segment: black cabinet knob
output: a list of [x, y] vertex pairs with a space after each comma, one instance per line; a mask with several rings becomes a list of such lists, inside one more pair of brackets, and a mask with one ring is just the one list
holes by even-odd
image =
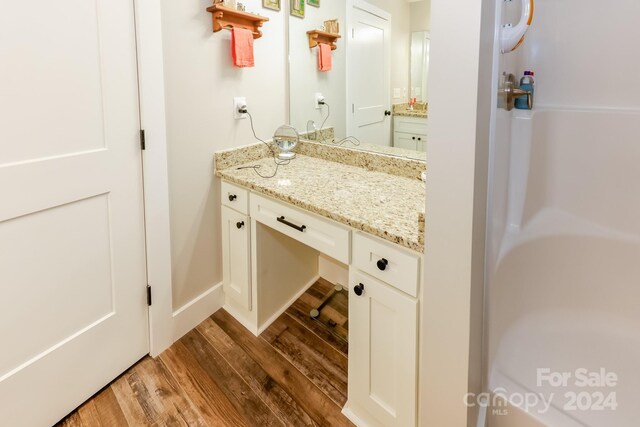
[[418, 141], [421, 141], [421, 138], [418, 138]]
[[385, 116], [391, 116], [391, 111], [387, 110], [385, 112]]
[[245, 224], [244, 221], [240, 221], [242, 222], [237, 222], [236, 225], [237, 228], [239, 229], [243, 228]]
[[415, 140], [416, 138], [417, 137], [413, 136], [412, 139]]
[[233, 202], [233, 201], [237, 199], [237, 195], [232, 195], [231, 193], [228, 197], [229, 201]]
[[361, 283], [354, 287], [354, 291], [357, 296], [361, 296], [363, 294], [364, 290], [364, 285]]
[[378, 261], [377, 260], [377, 265], [378, 269], [382, 271], [386, 270], [386, 269], [388, 265], [388, 260], [387, 260], [383, 258]]

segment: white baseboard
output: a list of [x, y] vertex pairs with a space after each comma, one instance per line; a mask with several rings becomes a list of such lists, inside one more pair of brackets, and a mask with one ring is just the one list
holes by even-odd
[[351, 405], [349, 400], [348, 400], [342, 410], [342, 414], [347, 418], [357, 427], [381, 427], [383, 426], [366, 412], [359, 408], [357, 404], [354, 409], [354, 405]]
[[348, 419], [357, 427], [368, 427], [366, 423], [353, 412], [349, 406], [349, 405], [348, 401], [347, 403], [343, 408], [341, 412]]
[[258, 336], [257, 326], [256, 328], [255, 322], [245, 317], [244, 313], [228, 303], [225, 303], [222, 308], [228, 313], [243, 326], [253, 334], [253, 335]]
[[224, 303], [224, 294], [222, 282], [212, 287], [177, 310], [173, 312], [173, 336], [174, 342], [178, 340], [187, 333], [197, 326], [203, 321], [221, 308]]
[[261, 325], [259, 327], [256, 336], [258, 336], [263, 332], [281, 315], [298, 299], [315, 283], [317, 282], [320, 277], [319, 275], [316, 275], [298, 292], [288, 301], [275, 313]]

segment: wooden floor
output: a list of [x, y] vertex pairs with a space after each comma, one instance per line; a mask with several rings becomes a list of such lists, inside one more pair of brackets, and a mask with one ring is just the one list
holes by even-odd
[[322, 311], [319, 320], [311, 320], [309, 313], [333, 286], [322, 279], [315, 284], [257, 339], [222, 309], [181, 339], [156, 359], [146, 357], [58, 424], [62, 426], [234, 426], [349, 426], [353, 425], [340, 413], [347, 395], [347, 297], [345, 293], [337, 293]]

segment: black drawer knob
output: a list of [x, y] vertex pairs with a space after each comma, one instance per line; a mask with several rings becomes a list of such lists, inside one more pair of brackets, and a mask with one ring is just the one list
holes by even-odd
[[378, 269], [382, 271], [386, 270], [386, 269], [388, 265], [388, 260], [387, 260], [383, 258], [377, 261], [377, 265]]
[[364, 290], [364, 285], [361, 283], [354, 287], [354, 291], [357, 296], [361, 296], [363, 294]]
[[238, 222], [237, 221], [236, 226], [238, 229], [242, 229], [243, 228], [245, 224], [244, 221], [240, 221], [242, 222]]
[[417, 138], [414, 136], [413, 135], [412, 140], [415, 140]]
[[228, 197], [229, 201], [232, 202], [236, 200], [237, 199], [237, 195], [232, 195], [231, 193]]

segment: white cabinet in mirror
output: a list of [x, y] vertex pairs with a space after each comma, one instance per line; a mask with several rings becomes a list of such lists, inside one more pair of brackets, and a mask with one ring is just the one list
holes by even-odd
[[[323, 143], [423, 160], [427, 137], [426, 127], [427, 115], [427, 76], [429, 65], [430, 0], [409, 2], [393, 0], [323, 0], [319, 8], [307, 8], [304, 19], [294, 17], [289, 19], [289, 50], [290, 124], [298, 130], [302, 137]], [[338, 20], [340, 33], [335, 50], [329, 50], [332, 58], [330, 71], [319, 71], [320, 48], [310, 46], [307, 31], [324, 29], [324, 21]], [[406, 117], [425, 124], [420, 132], [399, 131]], [[418, 103], [412, 108], [408, 107], [412, 100]]]

